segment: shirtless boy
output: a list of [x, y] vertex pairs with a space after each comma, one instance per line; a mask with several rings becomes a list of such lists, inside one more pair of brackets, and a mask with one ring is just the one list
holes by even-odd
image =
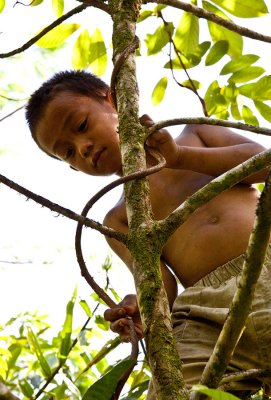
[[[224, 321], [237, 284], [255, 215], [255, 210], [259, 194], [253, 183], [265, 181], [266, 171], [261, 171], [220, 195], [193, 213], [185, 223], [173, 234], [164, 247], [161, 260], [162, 273], [172, 313], [175, 336], [182, 355], [184, 379], [189, 386], [198, 383], [203, 369], [211, 353]], [[66, 162], [73, 168], [91, 175], [99, 176], [115, 174], [121, 176], [122, 172], [121, 160], [117, 130], [118, 119], [107, 84], [87, 72], [60, 72], [40, 87], [32, 96], [27, 107], [26, 117], [33, 137], [39, 147], [49, 155]], [[163, 219], [200, 188], [216, 177], [265, 149], [261, 145], [223, 127], [200, 125], [190, 125], [185, 127], [180, 135], [174, 140], [165, 128], [155, 132], [148, 140], [148, 145], [157, 149], [166, 159], [168, 167], [149, 177], [153, 213], [158, 220]], [[270, 368], [271, 362], [271, 287], [271, 261], [268, 250], [263, 275], [259, 282], [254, 304], [243, 335], [231, 360], [228, 371], [256, 368]], [[111, 322], [111, 328], [125, 339], [127, 335], [126, 319], [120, 317], [128, 314], [133, 316], [139, 337], [143, 334], [135, 295], [127, 295], [117, 308], [105, 311], [105, 318]], [[123, 196], [105, 217], [104, 224], [127, 233], [128, 227]], [[131, 258], [127, 249], [117, 241], [108, 238], [108, 243], [131, 270]], [[235, 383], [235, 389], [261, 388], [261, 382], [255, 381]], [[186, 289], [178, 297], [175, 275]], [[142, 125], [149, 126], [154, 122], [146, 115], [141, 118]], [[149, 399], [154, 399], [156, 395], [149, 393]], [[153, 161], [147, 157], [147, 163]]]

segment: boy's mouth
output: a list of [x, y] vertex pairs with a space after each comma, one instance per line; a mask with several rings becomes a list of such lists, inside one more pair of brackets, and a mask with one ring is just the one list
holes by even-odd
[[94, 155], [92, 159], [93, 166], [96, 167], [99, 159], [101, 155], [105, 149], [106, 148], [101, 148], [103, 149], [98, 150]]

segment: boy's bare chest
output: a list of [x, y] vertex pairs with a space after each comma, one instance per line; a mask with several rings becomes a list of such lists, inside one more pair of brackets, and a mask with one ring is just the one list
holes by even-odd
[[152, 207], [155, 219], [159, 220], [167, 217], [170, 213], [181, 205], [184, 201], [201, 188], [212, 180], [213, 177], [189, 171], [171, 171], [171, 174], [164, 176], [151, 177], [150, 182], [150, 194]]

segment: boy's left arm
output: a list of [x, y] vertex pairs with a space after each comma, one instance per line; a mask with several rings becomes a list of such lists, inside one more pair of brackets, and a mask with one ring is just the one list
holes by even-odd
[[[232, 131], [226, 127], [206, 125], [187, 125], [182, 132], [182, 145], [178, 145], [178, 139], [174, 140], [166, 129], [162, 129], [153, 133], [147, 140], [147, 145], [156, 148], [166, 159], [168, 168], [192, 170], [193, 171], [216, 177], [245, 161], [255, 155], [265, 150], [262, 145]], [[269, 170], [265, 169], [245, 179], [243, 182], [249, 184], [264, 181]], [[148, 115], [144, 115], [141, 119], [142, 124], [146, 126], [151, 126], [153, 122]]]

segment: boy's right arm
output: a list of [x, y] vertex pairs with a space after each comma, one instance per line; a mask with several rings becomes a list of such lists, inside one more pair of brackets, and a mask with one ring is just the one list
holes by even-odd
[[[117, 307], [106, 310], [104, 314], [105, 319], [111, 323], [111, 330], [118, 333], [123, 341], [129, 341], [130, 336], [129, 332], [127, 316], [130, 316], [133, 320], [136, 332], [139, 339], [143, 337], [143, 330], [137, 300], [137, 296], [134, 294], [129, 294], [119, 303]], [[117, 205], [107, 214], [104, 220], [104, 224], [123, 233], [128, 233], [128, 226], [121, 212], [121, 208]], [[165, 288], [168, 298], [170, 309], [177, 295], [177, 284], [173, 275], [163, 262], [161, 260], [161, 271]], [[108, 243], [113, 250], [122, 260], [128, 267], [133, 274], [132, 258], [130, 252], [123, 244], [112, 238], [106, 238]]]

